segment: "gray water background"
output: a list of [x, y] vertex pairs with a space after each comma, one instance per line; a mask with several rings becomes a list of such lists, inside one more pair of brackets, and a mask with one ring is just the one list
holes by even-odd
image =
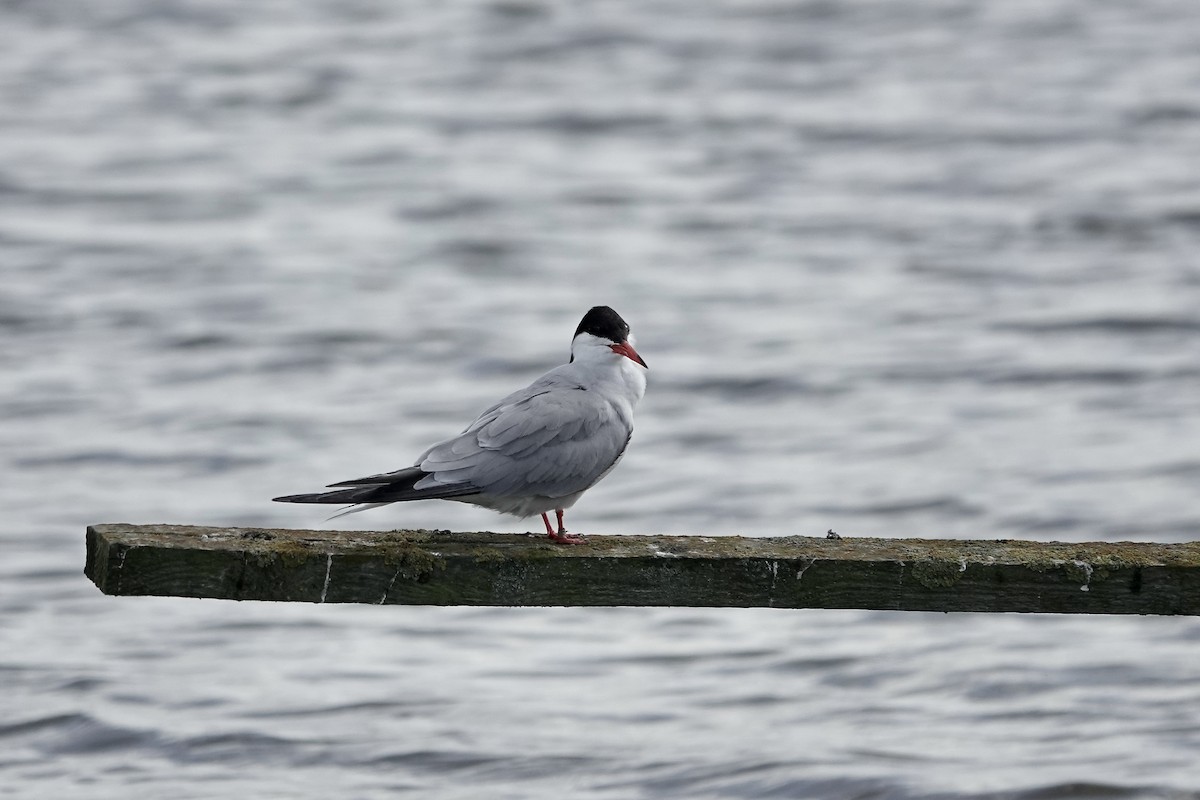
[[[1175, 2], [610, 2], [565, 6], [528, 0], [447, 3], [8, 0], [0, 8], [0, 797], [33, 798], [387, 797], [502, 798], [1200, 798], [1200, 626], [1195, 620], [748, 610], [372, 608], [104, 597], [82, 577], [84, 525], [107, 521], [319, 527], [320, 509], [272, 505], [267, 498], [402, 465], [497, 398], [565, 360], [571, 330], [590, 304], [611, 303], [632, 323], [652, 372], [627, 459], [568, 516], [576, 532], [778, 534], [1187, 541], [1200, 529], [1200, 5]], [[517, 531], [540, 527], [456, 504], [424, 503], [375, 511], [330, 525]]]

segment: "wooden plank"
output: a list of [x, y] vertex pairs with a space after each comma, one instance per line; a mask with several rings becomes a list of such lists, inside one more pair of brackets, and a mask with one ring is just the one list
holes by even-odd
[[1200, 615], [1200, 542], [1169, 544], [1127, 542], [1051, 543], [1009, 540], [828, 539], [796, 536], [767, 538], [684, 536], [591, 536], [587, 545], [559, 546], [538, 535], [422, 531], [358, 532], [113, 524], [88, 527], [86, 575], [106, 594], [171, 596], [274, 601], [435, 605], [527, 606], [647, 606], [843, 608], [931, 611]]

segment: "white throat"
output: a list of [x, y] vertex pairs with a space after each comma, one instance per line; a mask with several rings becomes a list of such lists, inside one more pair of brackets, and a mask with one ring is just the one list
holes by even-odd
[[[644, 395], [646, 384], [646, 369], [626, 356], [612, 350], [612, 341], [587, 333], [581, 333], [572, 340], [571, 355], [571, 365], [585, 382], [605, 391], [621, 396], [629, 402], [631, 407]], [[635, 338], [631, 335], [628, 340], [631, 345]]]

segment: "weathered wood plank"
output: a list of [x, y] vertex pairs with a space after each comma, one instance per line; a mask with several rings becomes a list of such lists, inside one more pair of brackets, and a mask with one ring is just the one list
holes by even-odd
[[558, 546], [541, 536], [423, 531], [359, 532], [114, 524], [88, 527], [86, 574], [104, 593], [304, 602], [510, 606], [671, 606], [888, 609], [892, 610], [1200, 615], [1200, 543], [1049, 543], [1009, 540], [942, 540], [786, 537], [768, 538], [681, 536], [591, 536], [588, 545]]

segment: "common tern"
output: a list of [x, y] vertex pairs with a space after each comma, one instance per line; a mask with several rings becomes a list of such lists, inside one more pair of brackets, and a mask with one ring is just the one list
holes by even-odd
[[[637, 352], [628, 324], [610, 307], [596, 305], [585, 314], [572, 339], [570, 360], [485, 410], [462, 433], [428, 448], [411, 467], [328, 485], [334, 491], [276, 497], [274, 501], [295, 503], [354, 504], [345, 514], [396, 502], [425, 499], [443, 499], [472, 504], [524, 518], [541, 514], [548, 535], [554, 542], [575, 544], [586, 540], [568, 533], [563, 522], [564, 512], [618, 464], [633, 433], [633, 409], [646, 391], [646, 363]], [[554, 510], [558, 528], [553, 527], [547, 514]]]

